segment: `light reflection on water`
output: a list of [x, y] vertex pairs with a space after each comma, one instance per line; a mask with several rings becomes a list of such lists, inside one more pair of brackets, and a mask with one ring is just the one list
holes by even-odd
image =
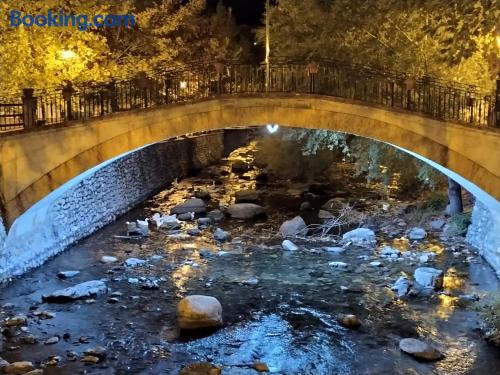
[[[256, 360], [267, 364], [271, 372], [276, 372], [288, 374], [343, 375], [353, 374], [349, 359], [353, 352], [352, 343], [343, 338], [323, 330], [304, 332], [297, 332], [288, 321], [276, 314], [270, 314], [259, 317], [253, 321], [226, 329], [207, 337], [184, 343], [173, 344], [169, 350], [185, 352], [195, 355], [207, 351], [214, 353], [213, 362], [226, 366], [240, 366], [244, 364], [251, 366]], [[339, 329], [331, 319], [318, 312], [306, 310], [298, 310], [294, 313], [300, 316], [305, 320], [314, 315], [336, 334]]]

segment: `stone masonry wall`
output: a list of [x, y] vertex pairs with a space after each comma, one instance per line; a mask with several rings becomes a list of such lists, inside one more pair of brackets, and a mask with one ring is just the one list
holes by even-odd
[[[76, 241], [85, 237], [114, 220], [116, 216], [125, 212], [148, 197], [159, 191], [176, 178], [182, 178], [192, 170], [206, 166], [222, 158], [229, 148], [235, 149], [244, 143], [234, 142], [234, 137], [230, 137], [233, 144], [228, 145], [224, 132], [220, 132], [168, 141], [148, 146], [114, 159], [90, 170], [62, 186], [32, 207], [14, 223], [0, 252], [0, 280], [4, 281], [12, 276], [20, 274], [31, 268], [38, 266], [51, 256], [55, 255]], [[0, 250], [1, 248], [2, 230], [0, 225]]]
[[487, 208], [484, 204], [477, 200], [472, 213], [472, 222], [468, 229], [467, 236], [467, 241], [478, 249], [482, 255], [494, 269], [500, 278], [500, 213], [496, 213]]
[[0, 249], [2, 249], [6, 236], [6, 232], [1, 215], [0, 218]]

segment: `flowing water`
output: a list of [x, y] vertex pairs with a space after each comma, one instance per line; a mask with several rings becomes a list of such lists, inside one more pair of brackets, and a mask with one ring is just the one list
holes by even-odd
[[[500, 358], [498, 350], [488, 346], [481, 337], [481, 322], [469, 303], [457, 297], [461, 294], [476, 294], [481, 297], [497, 292], [499, 284], [492, 271], [479, 256], [460, 239], [444, 242], [432, 235], [420, 243], [413, 243], [404, 238], [404, 227], [389, 235], [377, 231], [378, 246], [374, 248], [349, 246], [347, 251], [338, 255], [325, 251], [324, 246], [337, 246], [333, 238], [293, 240], [301, 249], [293, 252], [282, 251], [280, 238], [276, 234], [281, 222], [298, 214], [302, 187], [274, 180], [263, 185], [256, 183], [257, 169], [240, 176], [230, 172], [230, 163], [235, 159], [251, 161], [255, 144], [236, 151], [230, 158], [174, 185], [45, 264], [0, 290], [2, 319], [21, 313], [28, 316], [27, 329], [4, 330], [1, 357], [9, 361], [29, 360], [39, 367], [45, 366], [44, 374], [176, 374], [187, 364], [206, 361], [223, 367], [223, 375], [256, 374], [252, 367], [256, 361], [266, 363], [271, 373], [292, 375], [375, 374], [500, 374]], [[125, 222], [151, 216], [155, 212], [167, 212], [170, 207], [190, 197], [197, 188], [210, 191], [212, 198], [208, 205], [214, 208], [232, 202], [235, 191], [258, 187], [263, 193], [262, 203], [267, 209], [267, 220], [247, 222], [227, 219], [217, 225], [230, 232], [233, 240], [221, 246], [214, 241], [210, 229], [202, 231], [201, 236], [173, 235], [153, 229], [149, 237], [139, 240], [126, 240], [113, 237], [125, 233]], [[390, 244], [404, 251], [433, 251], [438, 255], [429, 265], [445, 271], [445, 293], [398, 300], [390, 288], [396, 279], [404, 273], [411, 275], [419, 263], [409, 260], [394, 262], [379, 258], [378, 253], [383, 244]], [[189, 293], [215, 296], [222, 303], [224, 324], [220, 330], [196, 336], [180, 335], [176, 327], [176, 303]], [[78, 283], [96, 279], [105, 279], [109, 288], [108, 296], [99, 296], [93, 300], [61, 304], [41, 303], [41, 295]], [[400, 338], [417, 337], [431, 342], [446, 354], [444, 359], [434, 363], [422, 363], [400, 352], [398, 345]], [[380, 205], [365, 185], [353, 180], [344, 186], [349, 192], [349, 199], [368, 207]], [[85, 365], [79, 360], [84, 350], [99, 345], [107, 348], [107, 359], [95, 365]], [[338, 324], [336, 316], [341, 313], [357, 314], [362, 323], [360, 330], [350, 330]], [[151, 278], [159, 282], [159, 289], [149, 290], [129, 282], [129, 278]], [[144, 266], [124, 267], [121, 262], [131, 257], [149, 260]], [[55, 275], [61, 270], [79, 270], [80, 274], [68, 280], [60, 280]], [[42, 320], [32, 314], [34, 309], [56, 313], [53, 319]], [[380, 224], [394, 223], [394, 213], [388, 212], [376, 219]], [[103, 255], [113, 255], [120, 260], [114, 264], [104, 264], [99, 261]], [[21, 339], [30, 333], [39, 339], [37, 344], [27, 344]], [[347, 269], [338, 269], [328, 265], [332, 260], [348, 263]], [[56, 335], [62, 338], [56, 345], [44, 345], [44, 340]], [[303, 215], [310, 221], [317, 215], [317, 209]], [[381, 260], [383, 267], [375, 267], [368, 265], [372, 260]], [[324, 203], [329, 197], [319, 196], [312, 205]], [[76, 361], [67, 356], [67, 351], [76, 352]], [[196, 223], [186, 222], [181, 233]], [[109, 299], [111, 292], [120, 292], [113, 301]], [[61, 357], [46, 364], [54, 356]]]

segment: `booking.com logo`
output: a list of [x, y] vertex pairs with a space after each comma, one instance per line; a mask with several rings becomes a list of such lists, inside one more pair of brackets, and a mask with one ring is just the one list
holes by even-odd
[[106, 27], [135, 27], [135, 19], [134, 15], [118, 15], [114, 14], [100, 15], [96, 15], [90, 18], [87, 14], [69, 14], [62, 11], [54, 12], [50, 10], [45, 14], [24, 14], [20, 11], [16, 10], [11, 10], [9, 15], [10, 27], [17, 27], [21, 26], [30, 27], [61, 27], [76, 26], [80, 31], [84, 31], [91, 27], [95, 27], [99, 28]]

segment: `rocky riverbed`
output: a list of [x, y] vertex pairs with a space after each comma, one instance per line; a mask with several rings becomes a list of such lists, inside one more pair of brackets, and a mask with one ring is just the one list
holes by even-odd
[[[499, 350], [487, 345], [482, 336], [482, 323], [472, 308], [475, 301], [490, 293], [497, 293], [499, 284], [491, 269], [461, 237], [442, 235], [447, 223], [438, 218], [417, 227], [406, 218], [410, 203], [382, 197], [359, 179], [352, 179], [347, 168], [336, 185], [319, 181], [309, 184], [277, 180], [254, 165], [255, 142], [216, 165], [178, 182], [41, 267], [4, 287], [0, 292], [1, 303], [3, 372], [14, 374], [211, 374], [238, 375], [265, 373], [293, 375], [370, 374], [500, 374]], [[179, 330], [177, 303], [190, 294], [214, 297], [220, 302], [222, 327], [216, 317], [210, 330]], [[323, 234], [317, 225], [335, 216], [348, 203], [354, 207], [339, 230]], [[301, 215], [305, 222], [296, 219], [285, 229], [281, 223]], [[289, 235], [287, 243], [279, 233], [280, 228]]]

